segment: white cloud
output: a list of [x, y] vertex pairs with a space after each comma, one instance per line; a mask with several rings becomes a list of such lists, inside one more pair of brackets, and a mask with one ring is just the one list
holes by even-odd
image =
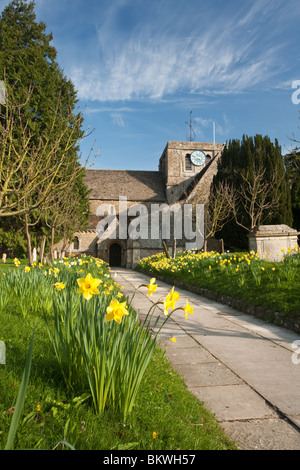
[[232, 93], [242, 91], [257, 84], [265, 82], [276, 72], [278, 64], [276, 60], [278, 51], [276, 48], [256, 48], [258, 35], [246, 34], [244, 28], [261, 8], [261, 1], [255, 3], [252, 9], [238, 23], [231, 18], [221, 17], [209, 27], [202, 30], [191, 30], [189, 36], [185, 36], [176, 27], [172, 33], [169, 28], [165, 29], [162, 19], [154, 32], [146, 23], [144, 28], [140, 27], [121, 35], [117, 34], [114, 22], [115, 5], [107, 16], [107, 22], [98, 29], [99, 51], [99, 58], [88, 71], [86, 65], [72, 67], [70, 72], [81, 99], [89, 100], [108, 101], [142, 99], [158, 100], [177, 92], [205, 93], [210, 92]]
[[[141, 0], [105, 0], [91, 2], [91, 10], [83, 6], [82, 21], [80, 14], [83, 2], [66, 0], [60, 4], [71, 9], [70, 14], [75, 28], [81, 31], [69, 40], [67, 35], [53, 35], [58, 41], [57, 47], [64, 61], [64, 69], [73, 82], [82, 101], [112, 102], [130, 100], [169, 100], [175, 93], [210, 94], [220, 94], [239, 93], [259, 85], [266, 85], [285, 67], [286, 61], [280, 50], [285, 45], [276, 37], [294, 13], [283, 0], [251, 0], [224, 2], [213, 0], [209, 2], [194, 0], [152, 0], [148, 2]], [[40, 0], [43, 7], [46, 12], [47, 2]], [[72, 31], [69, 18], [67, 32]], [[81, 41], [83, 31], [86, 37]], [[296, 5], [296, 0], [290, 0]], [[285, 24], [281, 21], [284, 16]]]

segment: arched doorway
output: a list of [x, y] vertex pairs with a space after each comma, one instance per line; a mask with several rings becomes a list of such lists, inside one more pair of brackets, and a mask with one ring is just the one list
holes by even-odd
[[121, 267], [122, 257], [122, 249], [120, 244], [118, 243], [112, 243], [109, 248], [109, 265], [112, 266], [116, 266]]

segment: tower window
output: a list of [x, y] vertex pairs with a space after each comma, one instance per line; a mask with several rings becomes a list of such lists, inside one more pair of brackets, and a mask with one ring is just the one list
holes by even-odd
[[192, 169], [192, 163], [190, 159], [190, 154], [186, 154], [185, 159], [185, 170], [187, 171], [191, 171]]

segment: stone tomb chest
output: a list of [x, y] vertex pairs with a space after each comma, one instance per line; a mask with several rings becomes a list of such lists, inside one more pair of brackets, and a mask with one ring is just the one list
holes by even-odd
[[290, 250], [296, 250], [298, 245], [297, 240], [298, 232], [286, 225], [262, 225], [257, 227], [248, 235], [249, 241], [249, 251], [254, 251], [259, 254], [259, 258], [263, 258], [268, 261], [282, 261], [282, 255]]

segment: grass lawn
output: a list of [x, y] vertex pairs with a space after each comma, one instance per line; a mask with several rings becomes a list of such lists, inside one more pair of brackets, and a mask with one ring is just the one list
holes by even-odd
[[300, 317], [300, 255], [298, 250], [293, 250], [290, 254], [281, 253], [281, 262], [269, 262], [259, 258], [257, 253], [226, 253], [221, 255], [215, 252], [186, 252], [178, 253], [175, 259], [166, 257], [163, 253], [146, 258], [140, 261], [138, 268], [154, 274], [160, 274], [171, 280], [175, 279], [232, 297], [249, 303], [256, 307], [262, 307], [286, 315]]
[[59, 273], [55, 273], [53, 268], [36, 266], [25, 273], [26, 260], [16, 267], [11, 259], [0, 267], [0, 339], [6, 343], [6, 364], [0, 364], [0, 448], [4, 450], [21, 381], [29, 345], [33, 330], [34, 336], [31, 371], [25, 398], [25, 403], [14, 442], [14, 449], [68, 449], [67, 442], [77, 450], [220, 450], [235, 449], [235, 445], [225, 436], [213, 416], [187, 389], [183, 380], [172, 368], [159, 347], [155, 346], [155, 351], [143, 377], [133, 409], [125, 421], [120, 411], [109, 405], [101, 415], [96, 413], [91, 399], [87, 394], [86, 383], [82, 379], [82, 386], [78, 385], [72, 389], [67, 387], [52, 346], [46, 326], [45, 317], [53, 325], [54, 319], [52, 302], [65, 292], [54, 290], [53, 285], [57, 282], [64, 282], [71, 287], [75, 299], [81, 297], [77, 292], [77, 278], [84, 276], [93, 269], [93, 277], [97, 275], [102, 279], [100, 295], [109, 302], [112, 296], [121, 293], [119, 286], [114, 285], [105, 266], [92, 261], [92, 265], [78, 266], [77, 262], [72, 263], [68, 260], [57, 266]]

